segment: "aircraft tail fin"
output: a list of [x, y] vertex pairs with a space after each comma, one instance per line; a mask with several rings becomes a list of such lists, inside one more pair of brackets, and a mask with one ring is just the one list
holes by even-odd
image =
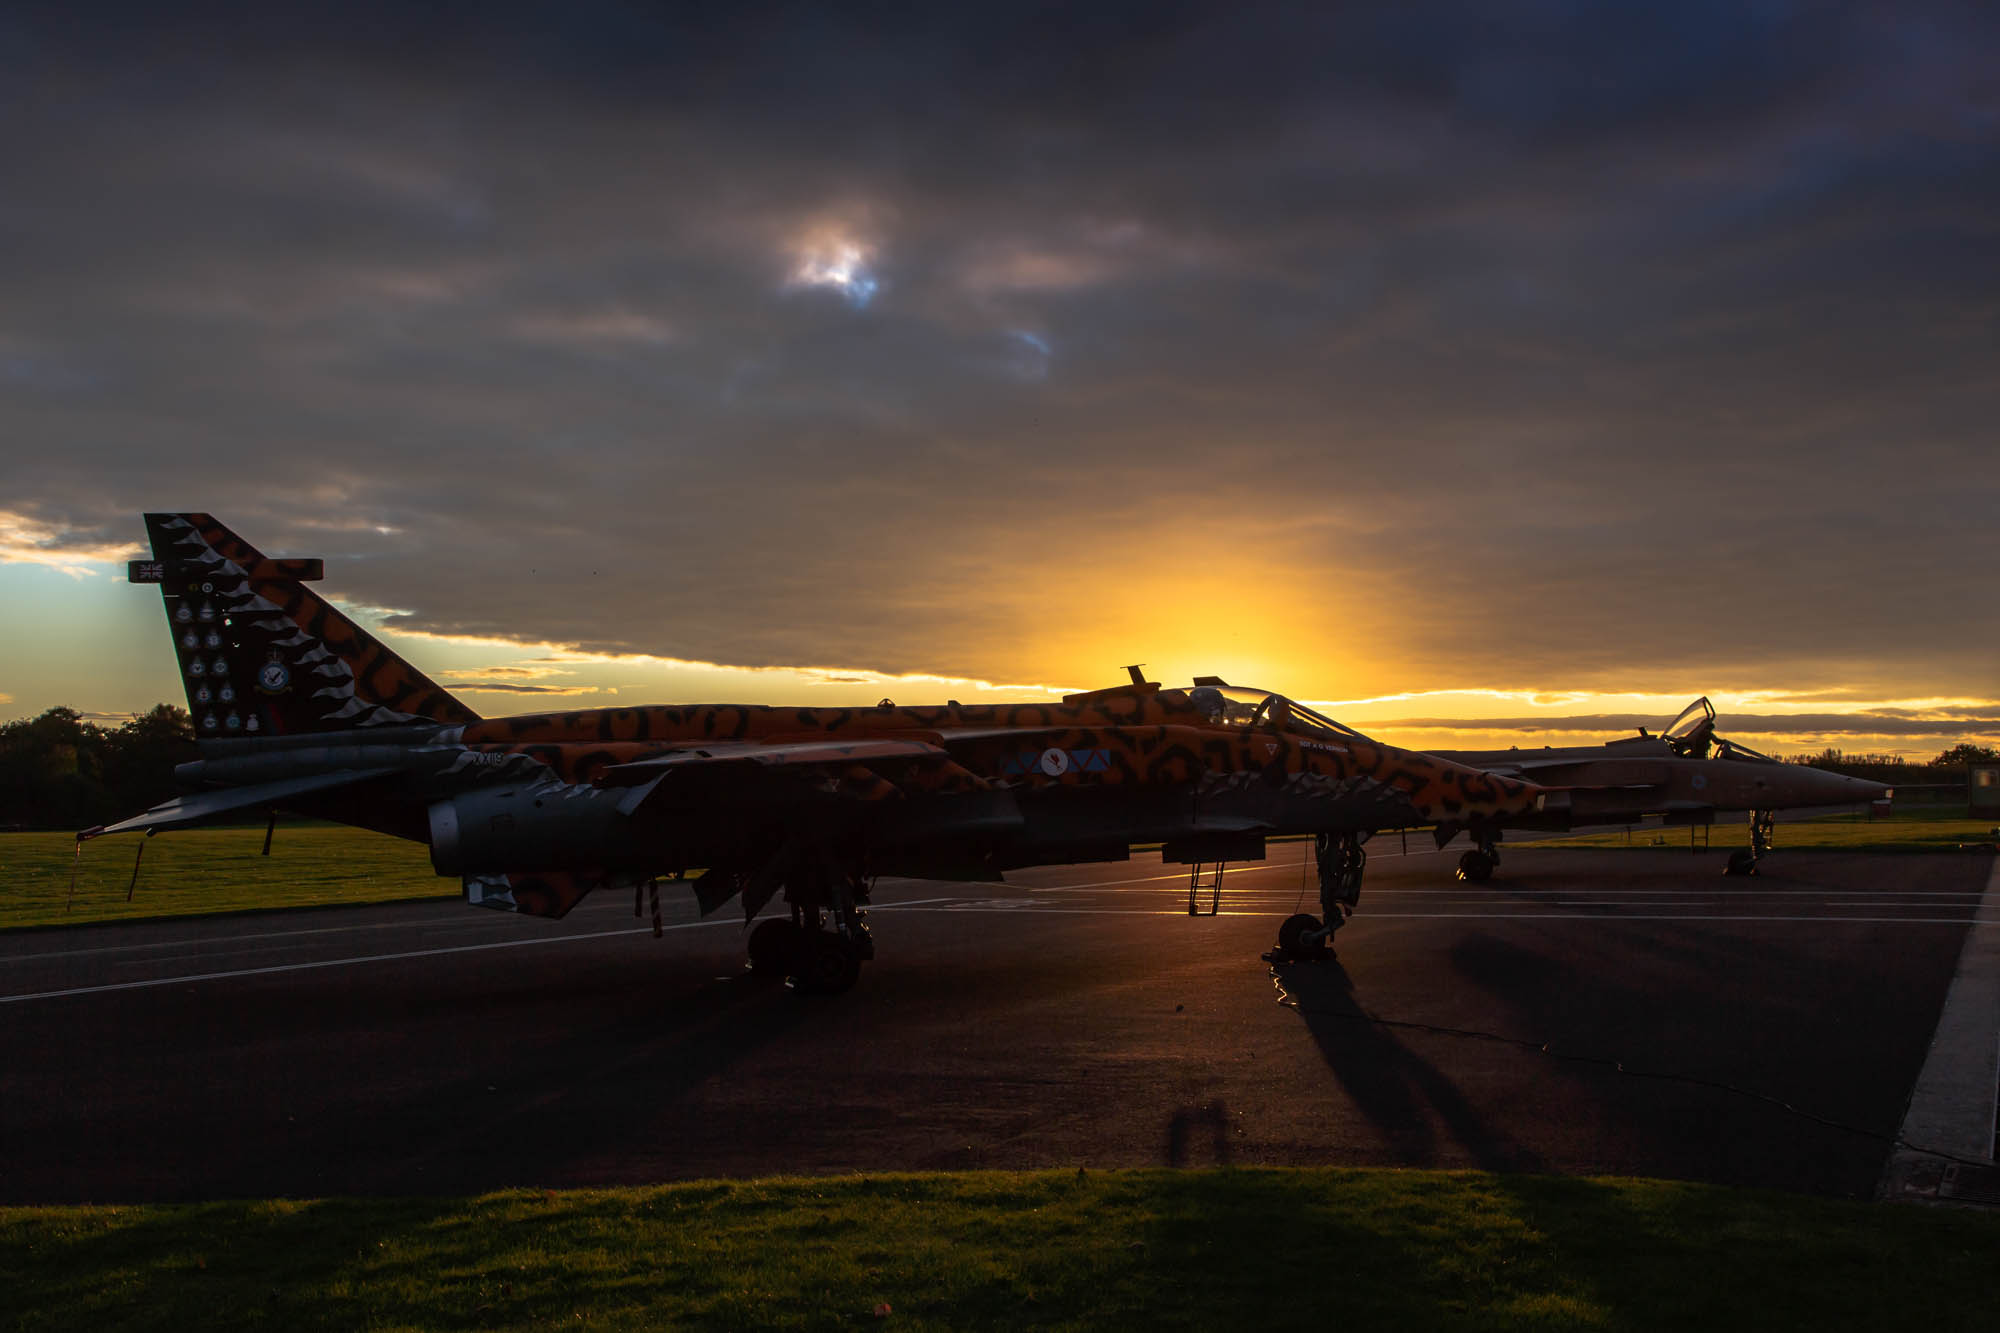
[[196, 513], [145, 514], [153, 559], [130, 562], [130, 581], [160, 584], [195, 731], [200, 738], [329, 732], [413, 722], [470, 723], [479, 716], [306, 586], [323, 575], [320, 560], [270, 560], [209, 515]]

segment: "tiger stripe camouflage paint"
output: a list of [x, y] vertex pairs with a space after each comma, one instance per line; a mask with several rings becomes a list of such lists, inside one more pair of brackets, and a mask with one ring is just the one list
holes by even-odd
[[146, 521], [170, 625], [174, 631], [191, 715], [201, 736], [293, 734], [422, 721], [471, 722], [477, 715], [309, 589], [297, 576], [301, 562], [272, 561], [206, 514], [146, 514]]
[[781, 886], [796, 912], [833, 911], [846, 938], [865, 938], [844, 885], [881, 873], [983, 875], [1018, 866], [1123, 858], [1134, 843], [1165, 843], [1170, 859], [1256, 859], [1266, 835], [1322, 833], [1351, 840], [1376, 829], [1489, 821], [1538, 809], [1545, 789], [1303, 720], [1291, 705], [1227, 722], [1190, 692], [1143, 681], [1042, 703], [810, 708], [717, 704], [594, 709], [483, 719], [307, 588], [318, 562], [270, 560], [207, 514], [148, 514], [155, 561], [135, 562], [134, 581], [161, 583], [205, 757], [180, 773], [198, 801], [161, 807], [107, 830], [175, 827], [237, 810], [285, 807], [429, 841], [438, 871], [462, 877], [468, 902], [557, 917], [593, 888], [708, 870], [695, 889], [705, 912], [740, 891], [751, 915]]
[[[811, 735], [845, 738], [918, 737], [950, 752], [950, 761], [898, 776], [898, 790], [1042, 789], [1180, 784], [1224, 790], [1246, 773], [1279, 785], [1296, 781], [1302, 790], [1316, 788], [1312, 779], [1370, 781], [1407, 799], [1423, 823], [1493, 816], [1531, 806], [1537, 787], [1377, 742], [1354, 739], [1330, 742], [1207, 724], [1183, 692], [1146, 686], [1102, 691], [1058, 704], [819, 709], [729, 705], [582, 710], [484, 720], [457, 732], [459, 742], [484, 754], [526, 756], [563, 783], [595, 782], [606, 769], [711, 741], [779, 743]], [[1038, 760], [1051, 750], [1093, 756], [1090, 763], [1068, 762], [1060, 773], [1047, 773]]]

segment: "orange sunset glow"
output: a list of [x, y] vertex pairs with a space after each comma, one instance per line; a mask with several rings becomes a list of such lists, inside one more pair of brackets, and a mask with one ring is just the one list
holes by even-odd
[[324, 557], [327, 590], [486, 712], [619, 700], [1033, 697], [1116, 682], [1129, 662], [1168, 682], [1211, 673], [1283, 690], [1407, 744], [1545, 744], [1657, 725], [1705, 693], [1744, 742], [1786, 754], [1829, 747], [1918, 757], [2000, 733], [2000, 620], [1986, 612], [2000, 544], [1993, 452], [1996, 132], [1980, 35], [1880, 11], [1782, 16], [1636, 9], [1615, 33], [1523, 14], [1531, 39], [1490, 49], [1453, 21], [1413, 27], [1357, 10], [1336, 35], [1302, 16], [1155, 13], [1052, 64], [1033, 25], [965, 20], [879, 40], [829, 18], [808, 67], [787, 43], [710, 41], [695, 29], [613, 44], [482, 15], [480, 57], [441, 73], [299, 19], [233, 28], [228, 43], [141, 13], [89, 40], [38, 26], [1, 147], [16, 206], [0, 209], [0, 556], [0, 713], [126, 715], [175, 696], [156, 606], [117, 580], [148, 509], [209, 511], [269, 552]]

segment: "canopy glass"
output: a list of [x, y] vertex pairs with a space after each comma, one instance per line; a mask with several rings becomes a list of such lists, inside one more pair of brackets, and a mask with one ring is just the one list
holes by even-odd
[[1257, 688], [1230, 685], [1215, 677], [1198, 677], [1188, 696], [1212, 723], [1270, 727], [1288, 734], [1366, 740], [1364, 735], [1281, 694]]

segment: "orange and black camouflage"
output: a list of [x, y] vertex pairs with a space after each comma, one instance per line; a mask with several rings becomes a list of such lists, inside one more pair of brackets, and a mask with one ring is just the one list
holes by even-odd
[[180, 771], [189, 795], [102, 832], [177, 827], [264, 807], [320, 815], [428, 842], [438, 872], [462, 877], [468, 902], [557, 918], [590, 890], [691, 877], [704, 912], [739, 894], [752, 918], [781, 890], [792, 911], [788, 931], [759, 929], [771, 953], [837, 990], [871, 948], [858, 909], [876, 875], [995, 877], [1010, 867], [1126, 858], [1132, 845], [1159, 843], [1170, 862], [1261, 860], [1266, 837], [1303, 833], [1317, 838], [1326, 924], [1305, 916], [1288, 923], [1290, 946], [1324, 940], [1358, 899], [1364, 837], [1380, 828], [1475, 824], [1539, 809], [1542, 787], [1374, 741], [1281, 697], [1204, 678], [1185, 690], [1142, 680], [1045, 703], [809, 708], [717, 704], [599, 709], [483, 719], [309, 589], [320, 562], [270, 560], [206, 514], [147, 514], [154, 559], [133, 562], [132, 580], [160, 584], [204, 758]]

